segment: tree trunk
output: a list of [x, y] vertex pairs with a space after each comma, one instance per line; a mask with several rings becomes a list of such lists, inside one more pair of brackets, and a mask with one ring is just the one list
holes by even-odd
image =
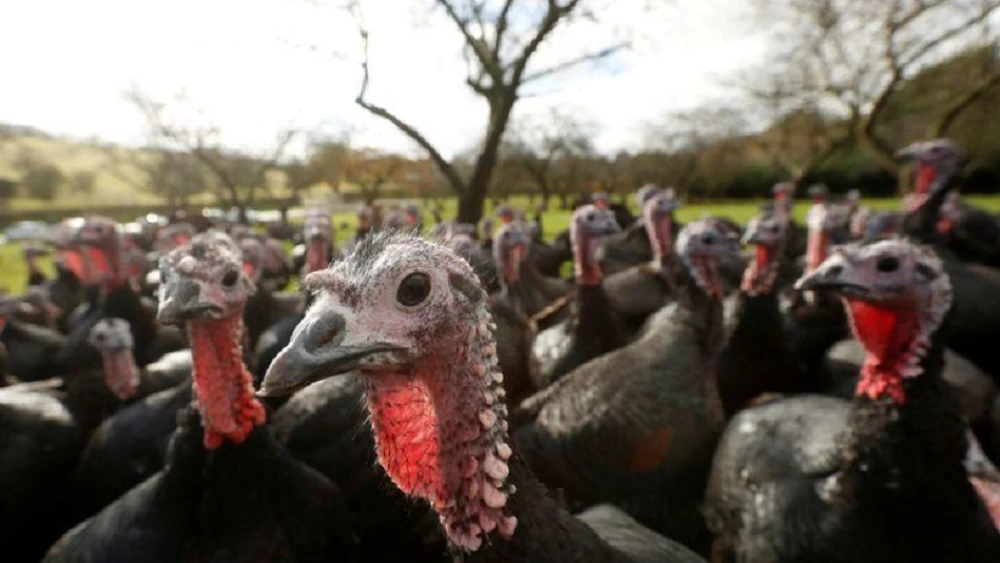
[[482, 218], [484, 205], [492, 176], [497, 164], [500, 145], [503, 137], [516, 96], [514, 90], [506, 88], [495, 93], [490, 102], [490, 123], [481, 154], [477, 160], [473, 173], [466, 190], [459, 198], [457, 221], [477, 225]]

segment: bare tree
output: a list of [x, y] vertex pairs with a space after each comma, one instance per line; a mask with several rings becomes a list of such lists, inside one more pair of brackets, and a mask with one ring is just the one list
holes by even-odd
[[543, 204], [547, 205], [554, 189], [560, 161], [575, 158], [583, 158], [591, 156], [594, 152], [591, 141], [593, 131], [591, 125], [578, 117], [578, 113], [571, 112], [558, 108], [553, 108], [545, 121], [525, 121], [515, 125], [509, 151], [509, 159], [513, 165], [521, 168], [540, 192]]
[[348, 150], [344, 163], [342, 179], [353, 185], [358, 189], [365, 204], [371, 207], [382, 194], [383, 189], [402, 181], [407, 162], [403, 157], [391, 154], [385, 154], [372, 149], [357, 148]]
[[128, 149], [113, 145], [94, 145], [101, 147], [106, 157], [105, 161], [96, 171], [113, 175], [123, 182], [163, 199], [169, 207], [178, 209], [188, 207], [193, 196], [208, 192], [211, 186], [208, 176], [201, 162], [189, 153], [169, 150], [159, 145], [157, 139], [149, 139], [149, 145], [141, 149]]
[[404, 118], [367, 99], [370, 71], [367, 54], [370, 33], [363, 20], [358, 2], [352, 3], [352, 10], [358, 19], [365, 55], [362, 63], [363, 79], [356, 102], [372, 114], [390, 122], [427, 152], [459, 198], [458, 221], [475, 223], [480, 219], [491, 178], [497, 165], [501, 143], [513, 109], [524, 86], [548, 78], [575, 67], [608, 58], [626, 47], [628, 42], [614, 40], [600, 44], [594, 49], [541, 68], [532, 64], [539, 47], [553, 37], [556, 30], [583, 21], [596, 21], [608, 4], [598, 5], [595, 0], [435, 0], [434, 4], [454, 26], [464, 45], [463, 51], [468, 67], [467, 86], [487, 103], [488, 109], [485, 132], [469, 176], [464, 177], [455, 166], [444, 157], [431, 140]]
[[[1000, 9], [1000, 0], [887, 0], [876, 2], [868, 0], [757, 0], [762, 16], [775, 23], [777, 41], [781, 46], [771, 64], [778, 74], [788, 77], [785, 101], [801, 107], [815, 108], [819, 113], [834, 112], [847, 123], [849, 132], [882, 168], [898, 172], [898, 163], [892, 158], [897, 144], [887, 139], [879, 127], [883, 114], [904, 83], [932, 63], [969, 46], [991, 42], [996, 38], [987, 21]], [[988, 74], [953, 99], [942, 102], [940, 117], [931, 134], [945, 133], [952, 122], [984, 92], [1000, 83], [1000, 68], [992, 68]], [[826, 144], [835, 145], [844, 135], [835, 133]]]
[[153, 100], [134, 87], [126, 95], [126, 99], [136, 107], [146, 120], [150, 136], [157, 139], [170, 150], [188, 153], [196, 159], [212, 177], [220, 201], [238, 209], [240, 222], [247, 222], [247, 211], [254, 203], [259, 192], [268, 186], [268, 173], [279, 168], [280, 161], [298, 131], [290, 128], [277, 133], [273, 148], [265, 154], [259, 155], [241, 154], [226, 150], [220, 143], [218, 129], [212, 126], [198, 125], [180, 125], [169, 120], [165, 104]]
[[718, 171], [719, 158], [730, 156], [726, 143], [746, 136], [751, 127], [742, 110], [727, 103], [715, 101], [705, 103], [690, 109], [672, 112], [648, 129], [646, 136], [646, 145], [652, 151], [635, 157], [636, 171], [640, 181], [676, 185], [684, 196], [688, 196], [693, 181], [701, 174]]
[[785, 67], [780, 75], [765, 68], [756, 68], [739, 79], [738, 85], [749, 102], [749, 109], [766, 120], [768, 125], [755, 139], [756, 145], [769, 155], [774, 165], [783, 170], [793, 181], [798, 182], [821, 166], [834, 154], [848, 145], [854, 138], [854, 131], [860, 120], [859, 107], [853, 106], [848, 109], [848, 116], [846, 120], [823, 110], [812, 96], [800, 96], [804, 89], [800, 80], [801, 73], [789, 72], [794, 69]]

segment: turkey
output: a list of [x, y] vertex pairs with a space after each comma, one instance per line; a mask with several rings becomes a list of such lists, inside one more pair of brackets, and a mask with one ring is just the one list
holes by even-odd
[[310, 561], [351, 560], [352, 547], [346, 512], [339, 489], [320, 474], [292, 458], [271, 436], [264, 407], [253, 395], [251, 377], [242, 360], [242, 309], [254, 286], [243, 271], [240, 248], [226, 235], [209, 231], [161, 258], [162, 298], [158, 314], [159, 322], [185, 324], [192, 347], [194, 362], [193, 384], [195, 404], [180, 411], [164, 469], [67, 533], [48, 551], [46, 562], [163, 561]]
[[47, 277], [38, 262], [39, 258], [49, 256], [48, 252], [43, 248], [27, 244], [23, 246], [22, 255], [28, 275], [27, 286], [40, 286], [46, 283]]
[[473, 268], [487, 292], [491, 294], [500, 290], [500, 279], [497, 269], [497, 265], [490, 252], [486, 251], [473, 237], [475, 226], [471, 225], [451, 222], [437, 224], [432, 232], [433, 236], [437, 241], [450, 247], [458, 254], [467, 260]]
[[809, 385], [814, 376], [805, 374], [789, 353], [779, 303], [779, 291], [791, 276], [789, 263], [782, 259], [785, 251], [787, 223], [778, 215], [773, 213], [750, 219], [743, 241], [755, 246], [754, 257], [747, 266], [739, 292], [735, 297], [727, 327], [727, 342], [721, 356], [718, 376], [720, 397], [726, 414], [730, 416], [743, 408], [753, 399], [763, 393], [783, 393], [801, 391]]
[[515, 311], [530, 317], [537, 314], [570, 291], [570, 287], [563, 279], [544, 276], [539, 272], [530, 259], [530, 237], [520, 222], [512, 222], [505, 225], [497, 231], [494, 237], [493, 249], [494, 259], [500, 271], [501, 288], [498, 298]]
[[271, 424], [276, 438], [298, 459], [318, 470], [341, 487], [358, 542], [358, 549], [367, 561], [443, 562], [447, 553], [447, 544], [437, 524], [437, 517], [425, 503], [414, 503], [392, 483], [385, 471], [377, 462], [374, 439], [364, 404], [364, 387], [357, 378], [345, 375], [328, 379], [295, 393], [272, 417]]
[[69, 334], [67, 344], [59, 353], [57, 361], [67, 373], [100, 366], [100, 356], [88, 341], [91, 329], [98, 320], [105, 318], [119, 318], [128, 322], [132, 333], [135, 361], [140, 367], [154, 361], [167, 352], [182, 348], [184, 344], [182, 335], [172, 328], [160, 329], [156, 326], [153, 311], [146, 308], [136, 291], [127, 283], [122, 256], [121, 237], [118, 226], [112, 219], [96, 216], [88, 218], [74, 231], [69, 245], [63, 252], [77, 276], [84, 284], [99, 288], [97, 299]]
[[582, 521], [572, 517], [551, 498], [514, 452], [508, 436], [502, 374], [497, 368], [493, 328], [484, 293], [468, 263], [444, 247], [412, 236], [388, 233], [370, 237], [331, 269], [311, 275], [305, 282], [318, 296], [290, 343], [272, 363], [259, 394], [267, 396], [289, 393], [315, 380], [355, 370], [364, 383], [379, 462], [396, 485], [408, 495], [427, 500], [438, 514], [447, 537], [465, 562], [668, 561], [700, 561], [696, 555], [643, 529], [611, 506], [593, 510]]
[[74, 523], [72, 511], [66, 510], [67, 500], [72, 497], [72, 472], [86, 436], [87, 429], [82, 427], [64, 401], [66, 395], [56, 390], [46, 391], [29, 390], [19, 385], [0, 389], [0, 471], [0, 541], [0, 550], [8, 561], [37, 561], [44, 553], [45, 548]]
[[707, 547], [707, 532], [697, 511], [715, 443], [723, 426], [723, 414], [716, 385], [716, 368], [723, 342], [722, 289], [716, 266], [722, 256], [737, 251], [714, 220], [706, 219], [689, 223], [678, 236], [678, 300], [670, 314], [658, 319], [649, 332], [629, 345], [585, 363], [549, 387], [524, 401], [516, 413], [517, 430], [514, 437], [527, 462], [547, 485], [563, 489], [570, 500], [585, 506], [599, 502], [614, 502], [649, 527], [700, 551]]
[[650, 315], [671, 301], [675, 295], [675, 260], [673, 256], [675, 231], [674, 212], [680, 204], [668, 192], [658, 193], [647, 199], [643, 207], [642, 217], [643, 231], [648, 238], [648, 244], [651, 248], [650, 259], [607, 277], [603, 285], [611, 306], [629, 334], [636, 334]]
[[964, 151], [949, 139], [936, 139], [913, 144], [896, 153], [900, 159], [915, 162], [914, 193], [908, 207], [903, 227], [905, 232], [925, 237], [929, 235], [935, 236], [962, 260], [971, 261], [1000, 268], [1000, 223], [986, 212], [960, 203], [958, 193], [961, 172], [968, 160]]
[[[279, 293], [265, 287], [257, 286], [257, 292], [249, 298], [244, 310], [244, 318], [247, 346], [248, 350], [255, 350], [262, 334], [269, 328], [286, 318], [300, 314], [304, 307], [304, 299], [300, 293]], [[247, 237], [238, 241], [242, 252], [243, 268], [248, 277], [256, 284], [262, 278], [265, 249], [263, 243], [255, 237]], [[314, 262], [306, 267], [317, 267], [322, 269], [329, 261], [318, 263]]]
[[26, 305], [25, 300], [7, 296], [0, 296], [0, 344], [7, 350], [6, 367], [9, 375], [20, 381], [36, 381], [58, 376], [65, 370], [54, 360], [66, 344], [66, 337], [56, 330], [24, 321], [19, 318], [23, 312]]
[[[784, 306], [788, 350], [799, 366], [800, 371], [805, 374], [824, 376], [823, 368], [826, 361], [826, 355], [831, 346], [849, 335], [844, 308], [839, 300], [823, 291], [796, 291]], [[836, 228], [837, 222], [823, 201], [811, 206], [807, 218], [807, 239], [804, 264], [801, 269], [807, 273], [818, 267], [829, 255], [832, 242], [832, 231]]]
[[328, 214], [314, 213], [306, 218], [303, 228], [303, 244], [295, 248], [293, 252], [297, 257], [302, 257], [295, 260], [295, 270], [302, 275], [324, 268], [338, 256], [332, 222]]
[[[625, 226], [625, 230], [621, 233], [604, 240], [597, 251], [597, 255], [604, 273], [608, 276], [627, 269], [633, 266], [647, 262], [654, 258], [653, 249], [647, 232], [644, 218], [640, 216], [639, 220]], [[673, 190], [664, 190], [658, 186], [651, 184], [641, 186], [636, 195], [639, 210], [644, 210], [647, 202], [655, 197], [660, 196], [674, 204], [674, 208], [680, 206]], [[671, 237], [676, 236], [679, 227], [673, 220], [672, 212], [669, 218], [671, 222]]]
[[132, 355], [130, 328], [120, 321], [104, 319], [96, 323], [90, 335], [91, 342], [100, 347], [104, 370], [82, 370], [64, 377], [9, 386], [0, 390], [0, 484], [0, 548], [11, 560], [22, 561], [38, 560], [45, 548], [84, 514], [73, 476], [77, 461], [90, 433], [101, 421], [138, 392], [139, 379]]
[[951, 399], [940, 376], [943, 359], [941, 327], [951, 307], [953, 289], [941, 260], [930, 250], [899, 239], [839, 250], [797, 283], [799, 289], [835, 291], [842, 296], [856, 337], [867, 351], [853, 402], [818, 396], [805, 396], [768, 403], [742, 412], [730, 422], [716, 452], [706, 499], [707, 521], [718, 537], [717, 553], [731, 551], [738, 562], [814, 561], [818, 562], [995, 561], [1000, 557], [1000, 536], [968, 478], [963, 463], [967, 450], [966, 432], [956, 403]]
[[536, 386], [542, 388], [589, 360], [618, 348], [626, 342], [624, 332], [613, 312], [602, 284], [604, 280], [595, 252], [601, 238], [619, 231], [618, 226], [610, 212], [601, 210], [591, 204], [577, 208], [572, 217], [570, 229], [574, 257], [576, 289], [572, 298], [574, 306], [570, 318], [543, 331], [535, 338], [531, 353], [539, 361], [539, 376]]

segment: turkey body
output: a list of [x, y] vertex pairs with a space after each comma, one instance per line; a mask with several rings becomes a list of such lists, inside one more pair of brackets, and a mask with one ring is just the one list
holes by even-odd
[[[944, 381], [928, 378], [912, 385], [905, 415], [865, 399], [849, 402], [827, 397], [802, 396], [769, 403], [743, 411], [731, 419], [716, 452], [706, 500], [706, 516], [710, 527], [739, 562], [798, 562], [944, 560], [954, 556], [963, 561], [991, 561], [1000, 555], [1000, 538], [972, 490], [961, 464], [965, 439], [955, 403], [945, 398]], [[864, 455], [868, 461], [856, 464], [854, 455]]]
[[323, 476], [293, 459], [277, 444], [267, 427], [256, 428], [243, 444], [226, 443], [214, 451], [205, 450], [201, 443], [203, 434], [197, 410], [191, 406], [178, 413], [178, 428], [171, 440], [165, 468], [131, 490], [97, 514], [71, 530], [51, 548], [44, 562], [176, 562], [227, 561], [231, 562], [351, 560], [351, 543], [345, 512], [339, 490]]
[[22, 391], [13, 386], [0, 391], [0, 472], [0, 549], [10, 561], [34, 561], [39, 559], [48, 545], [73, 524], [71, 513], [65, 509], [66, 500], [72, 496], [72, 471], [87, 435], [57, 392]]
[[572, 506], [586, 506], [601, 502], [615, 502], [647, 527], [698, 550], [706, 546], [707, 536], [697, 510], [715, 443], [724, 422], [715, 381], [715, 371], [722, 330], [721, 304], [696, 290], [696, 305], [685, 304], [634, 343], [586, 363], [524, 402], [515, 415], [522, 425], [513, 436], [525, 459], [544, 483], [564, 490]]
[[364, 389], [360, 381], [348, 374], [322, 381], [295, 394], [275, 414], [271, 423], [276, 438], [296, 458], [314, 468], [340, 486], [359, 542], [358, 549], [366, 561], [385, 561], [442, 562], [447, 559], [447, 547], [435, 515], [425, 503], [410, 500], [393, 484], [376, 459], [374, 439], [364, 405]]

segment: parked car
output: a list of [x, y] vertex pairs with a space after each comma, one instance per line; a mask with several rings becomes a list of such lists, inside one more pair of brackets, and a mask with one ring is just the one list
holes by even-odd
[[51, 227], [45, 223], [40, 221], [20, 221], [10, 226], [2, 232], [3, 238], [10, 242], [29, 241], [37, 240], [39, 241], [48, 239], [51, 233]]

